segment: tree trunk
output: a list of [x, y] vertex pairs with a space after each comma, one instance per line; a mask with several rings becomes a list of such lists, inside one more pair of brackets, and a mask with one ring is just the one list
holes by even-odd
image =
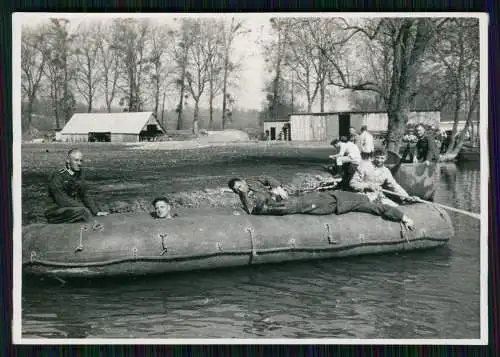
[[[158, 112], [159, 104], [159, 100], [160, 92], [158, 76], [156, 80], [155, 102], [155, 106], [154, 110], [155, 116], [158, 121], [159, 118]], [[158, 71], [157, 72], [158, 74]]]
[[209, 128], [212, 129], [213, 129], [213, 101], [214, 99], [212, 94], [210, 94], [209, 103]]
[[183, 104], [184, 100], [185, 84], [186, 64], [186, 56], [184, 56], [184, 61], [182, 71], [181, 80], [180, 99], [178, 107], [178, 109], [177, 130], [181, 130], [184, 126], [183, 121]]
[[164, 130], [165, 129], [166, 131], [166, 126], [164, 122], [165, 103], [165, 100], [166, 94], [164, 91], [163, 98], [162, 107], [161, 120], [161, 124]]
[[401, 140], [404, 135], [405, 130], [408, 117], [408, 109], [402, 110], [393, 109], [389, 109], [388, 114], [388, 130], [386, 138], [387, 146], [387, 150], [392, 151], [398, 154], [400, 148]]
[[440, 156], [440, 161], [454, 161], [460, 152], [463, 146], [465, 139], [465, 134], [471, 125], [472, 121], [473, 114], [477, 107], [479, 102], [479, 86], [480, 88], [479, 79], [479, 75], [476, 79], [476, 84], [471, 104], [468, 112], [467, 119], [465, 125], [463, 129], [457, 137], [452, 139], [455, 143], [454, 147], [451, 151], [447, 150], [445, 154]]
[[322, 114], [325, 110], [325, 81], [323, 80], [320, 86], [320, 112], [322, 112]]
[[227, 115], [226, 110], [227, 112], [227, 84], [229, 67], [229, 52], [227, 46], [226, 47], [225, 51], [224, 68], [223, 86], [223, 90], [222, 117], [222, 129], [224, 130], [226, 125]]
[[198, 136], [199, 128], [199, 124], [198, 120], [199, 114], [199, 98], [198, 98], [196, 99], [195, 100], [195, 104], [194, 113], [193, 126], [192, 130], [194, 135]]

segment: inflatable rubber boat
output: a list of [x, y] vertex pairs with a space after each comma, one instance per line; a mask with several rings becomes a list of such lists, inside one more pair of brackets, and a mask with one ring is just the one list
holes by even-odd
[[148, 214], [111, 215], [106, 217], [96, 217], [95, 221], [87, 223], [59, 224], [33, 224], [22, 228], [23, 273], [57, 276], [61, 278], [130, 275], [139, 275], [290, 261], [329, 258], [429, 248], [446, 244], [454, 234], [452, 223], [446, 212], [434, 206], [423, 204], [415, 204], [400, 208], [413, 219], [417, 229], [408, 232], [403, 225], [366, 213], [349, 213], [341, 215], [316, 216], [310, 215], [266, 216], [236, 215], [230, 210], [187, 210], [174, 219], [154, 219]]

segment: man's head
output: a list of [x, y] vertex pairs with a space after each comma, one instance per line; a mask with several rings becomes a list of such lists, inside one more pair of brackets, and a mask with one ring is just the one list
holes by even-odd
[[363, 127], [362, 125], [360, 131], [363, 132], [367, 131], [367, 125], [363, 125]]
[[245, 180], [238, 178], [232, 178], [228, 183], [228, 187], [235, 193], [241, 193], [239, 192], [247, 193], [249, 188]]
[[373, 153], [373, 164], [377, 167], [382, 167], [384, 164], [387, 158], [387, 154], [384, 148], [376, 148]]
[[418, 124], [415, 129], [415, 130], [417, 137], [422, 138], [425, 134], [425, 130], [426, 132], [425, 126], [422, 124]]
[[356, 134], [356, 129], [354, 127], [350, 127], [349, 130], [350, 135], [352, 135]]
[[152, 205], [154, 206], [156, 219], [157, 218], [170, 218], [171, 216], [171, 207], [169, 203], [168, 204], [168, 199], [164, 197], [158, 197], [153, 200]]
[[72, 149], [70, 150], [69, 150], [67, 155], [66, 162], [67, 167], [74, 172], [80, 172], [83, 162], [83, 156], [81, 152], [77, 149]]
[[337, 148], [341, 147], [340, 146], [341, 140], [339, 138], [335, 138], [337, 139], [332, 140], [330, 144], [334, 147]]

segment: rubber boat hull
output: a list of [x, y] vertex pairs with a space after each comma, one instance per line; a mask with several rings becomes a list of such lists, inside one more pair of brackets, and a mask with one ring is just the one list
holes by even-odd
[[433, 201], [439, 179], [440, 168], [438, 163], [431, 163], [428, 167], [423, 163], [401, 163], [391, 170], [395, 179], [407, 192], [410, 196], [417, 196], [425, 200]]
[[116, 215], [101, 217], [87, 224], [35, 224], [23, 227], [22, 245], [23, 257], [23, 273], [33, 275], [49, 275], [63, 278], [155, 274], [178, 271], [184, 271], [312, 259], [332, 258], [437, 247], [446, 244], [454, 234], [453, 226], [447, 213], [436, 207], [420, 204], [416, 204], [400, 208], [414, 220], [417, 229], [409, 233], [398, 223], [385, 220], [380, 217], [364, 213], [350, 213], [342, 215], [314, 216], [310, 215], [266, 216], [234, 215], [231, 210], [186, 212], [173, 219], [156, 220], [147, 215]]

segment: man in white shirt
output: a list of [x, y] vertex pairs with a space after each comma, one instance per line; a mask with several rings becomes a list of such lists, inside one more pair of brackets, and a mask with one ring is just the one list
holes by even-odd
[[343, 137], [339, 139], [334, 139], [331, 143], [331, 145], [338, 149], [338, 154], [328, 156], [333, 160], [335, 160], [336, 166], [342, 173], [342, 181], [340, 184], [340, 188], [349, 189], [349, 183], [361, 160], [361, 154], [359, 149], [357, 145], [350, 141], [347, 141], [347, 138]]
[[359, 141], [361, 152], [361, 156], [363, 160], [367, 160], [371, 158], [374, 148], [374, 139], [372, 134], [368, 132], [366, 124], [361, 127], [361, 133], [359, 137]]
[[363, 160], [350, 180], [350, 186], [352, 190], [359, 192], [366, 192], [370, 202], [377, 202], [393, 206], [398, 206], [398, 204], [389, 199], [382, 193], [381, 189], [385, 187], [399, 195], [408, 197], [402, 200], [405, 201], [412, 202], [418, 199], [415, 197], [410, 197], [406, 191], [397, 183], [389, 169], [384, 165], [386, 158], [386, 153], [384, 149], [377, 149], [373, 151], [374, 157], [373, 161], [369, 160]]

